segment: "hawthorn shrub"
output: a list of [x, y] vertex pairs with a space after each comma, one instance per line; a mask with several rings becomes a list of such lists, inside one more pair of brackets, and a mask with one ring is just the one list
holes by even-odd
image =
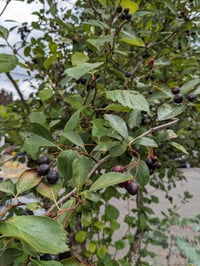
[[[197, 1], [170, 2], [166, 1], [139, 1], [123, 0], [75, 1], [73, 9], [68, 9], [63, 2], [39, 0], [42, 9], [33, 13], [39, 18], [30, 25], [25, 23], [15, 28], [0, 27], [0, 35], [3, 45], [10, 49], [10, 53], [0, 54], [0, 72], [5, 74], [14, 85], [20, 99], [7, 106], [0, 106], [1, 134], [7, 133], [9, 137], [16, 145], [18, 153], [14, 159], [26, 161], [28, 167], [18, 178], [16, 182], [8, 178], [0, 183], [2, 208], [0, 213], [1, 253], [0, 261], [2, 265], [86, 265], [111, 266], [150, 265], [157, 255], [149, 249], [149, 245], [162, 245], [166, 250], [169, 246], [167, 231], [161, 229], [172, 224], [170, 219], [176, 214], [172, 207], [163, 219], [156, 217], [151, 207], [155, 203], [159, 204], [159, 198], [150, 193], [149, 187], [164, 191], [169, 201], [173, 201], [168, 191], [184, 178], [176, 169], [177, 163], [175, 159], [183, 155], [187, 156], [196, 150], [196, 141], [187, 131], [193, 132], [199, 117], [199, 56], [198, 43], [199, 37]], [[12, 70], [17, 66], [27, 70], [27, 77], [36, 81], [38, 85], [28, 99], [25, 99], [17, 82], [12, 78]], [[125, 217], [121, 217], [118, 200], [128, 203], [129, 208]], [[9, 42], [13, 30], [17, 29], [19, 34], [19, 41], [13, 45]], [[114, 236], [122, 229], [122, 225], [127, 227], [127, 231], [118, 239]], [[191, 195], [186, 192], [182, 198], [186, 201]], [[31, 195], [32, 201], [27, 203], [25, 199]], [[123, 250], [123, 257], [117, 254]]]

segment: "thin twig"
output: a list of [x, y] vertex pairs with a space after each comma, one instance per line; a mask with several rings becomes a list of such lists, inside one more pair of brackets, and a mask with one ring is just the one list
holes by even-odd
[[178, 118], [174, 120], [164, 124], [151, 128], [135, 138], [134, 138], [129, 142], [129, 146], [130, 145], [137, 140], [143, 137], [153, 133], [158, 130], [162, 129], [177, 123], [179, 120]]
[[8, 5], [11, 1], [12, 0], [7, 0], [6, 4], [0, 14], [0, 18], [2, 16], [8, 6]]
[[92, 8], [95, 14], [99, 16], [100, 20], [103, 21], [102, 16], [102, 14], [98, 11], [94, 5], [95, 4], [91, 1], [93, 0], [89, 0], [90, 7]]
[[30, 113], [30, 109], [28, 104], [26, 102], [24, 98], [22, 93], [21, 92], [19, 87], [16, 82], [13, 78], [10, 73], [6, 73], [6, 74], [8, 78], [11, 82], [16, 90], [25, 108], [28, 114]]

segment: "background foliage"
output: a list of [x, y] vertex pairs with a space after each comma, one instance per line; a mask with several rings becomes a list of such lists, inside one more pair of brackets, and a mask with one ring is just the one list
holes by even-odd
[[[46, 259], [51, 261], [53, 265], [151, 265], [148, 258], [155, 258], [156, 254], [149, 250], [149, 244], [158, 245], [162, 244], [165, 249], [169, 248], [167, 236], [160, 228], [166, 224], [170, 225], [175, 214], [173, 209], [166, 213], [164, 220], [156, 218], [150, 206], [154, 203], [159, 203], [159, 199], [148, 192], [149, 185], [165, 192], [168, 199], [172, 201], [168, 194], [170, 188], [183, 178], [175, 168], [180, 165], [178, 159], [196, 166], [199, 159], [199, 69], [199, 1], [134, 1], [127, 0], [117, 1], [106, 0], [92, 1], [76, 1], [72, 10], [62, 8], [57, 1], [40, 1], [42, 8], [34, 14], [39, 18], [31, 24], [16, 25], [19, 35], [19, 41], [14, 46], [10, 45], [10, 37], [14, 28], [0, 27], [0, 34], [2, 45], [10, 48], [10, 54], [0, 54], [0, 72], [5, 73], [15, 87], [20, 99], [7, 106], [0, 105], [1, 134], [7, 133], [10, 140], [16, 144], [19, 154], [23, 151], [28, 168], [18, 179], [15, 184], [10, 178], [0, 183], [2, 201], [6, 206], [1, 212], [1, 264], [6, 265], [47, 265]], [[17, 66], [26, 69], [29, 77], [37, 80], [36, 93], [32, 93], [28, 99], [24, 99], [17, 82], [12, 77], [12, 70]], [[114, 235], [120, 228], [118, 207], [109, 200], [114, 198], [128, 200], [134, 198], [135, 207], [130, 209], [123, 221], [127, 226], [127, 233], [119, 240], [115, 240]], [[58, 181], [53, 184], [49, 183], [46, 174], [38, 174], [37, 161], [40, 155], [48, 155], [50, 164], [59, 174]], [[138, 188], [137, 195], [132, 195], [118, 185], [129, 180], [137, 184]], [[34, 196], [34, 203], [28, 204], [20, 201], [19, 197], [30, 193]], [[176, 238], [176, 243], [184, 254], [186, 249], [186, 243]], [[199, 253], [195, 251], [192, 256], [186, 255], [190, 261], [196, 263]], [[117, 165], [123, 165], [123, 173], [111, 170]], [[156, 155], [157, 167], [153, 167], [148, 163]], [[172, 90], [176, 86], [181, 91], [175, 95]], [[116, 256], [120, 250], [125, 250], [122, 257]], [[43, 213], [36, 216], [36, 211], [42, 208]], [[189, 193], [184, 193], [185, 200], [190, 197]], [[17, 155], [15, 159], [22, 158]]]

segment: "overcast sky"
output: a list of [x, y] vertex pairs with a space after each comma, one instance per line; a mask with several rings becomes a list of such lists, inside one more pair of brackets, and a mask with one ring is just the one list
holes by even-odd
[[[5, 10], [4, 9], [6, 5], [7, 0], [0, 0], [0, 14], [4, 11], [0, 18], [0, 25], [5, 27], [10, 28], [17, 23], [10, 22], [5, 20], [14, 20], [20, 24], [24, 22], [28, 22], [29, 26], [32, 21], [37, 20], [37, 18], [31, 13], [39, 9], [43, 6], [36, 0], [31, 4], [27, 4], [22, 0], [14, 1], [16, 0], [11, 0]], [[28, 78], [25, 72], [21, 68], [17, 67], [11, 72], [14, 78], [19, 80], [20, 88], [26, 98], [32, 90], [30, 86], [29, 82], [22, 80]], [[5, 90], [13, 92], [14, 98], [18, 97], [13, 86], [7, 78], [5, 74], [0, 73], [0, 89], [5, 89]], [[17, 40], [21, 40], [17, 32], [12, 32], [9, 36], [9, 42], [12, 44], [16, 43]], [[57, 1], [64, 7], [68, 7], [70, 8], [75, 0], [69, 0], [65, 1]], [[10, 50], [6, 49], [0, 48], [0, 53], [11, 53]], [[0, 44], [4, 43], [3, 39], [0, 39]]]

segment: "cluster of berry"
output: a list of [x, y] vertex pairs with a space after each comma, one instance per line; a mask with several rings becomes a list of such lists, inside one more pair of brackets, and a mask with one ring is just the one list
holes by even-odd
[[155, 169], [157, 168], [161, 168], [162, 165], [161, 162], [158, 161], [158, 157], [154, 155], [155, 156], [148, 157], [146, 161], [146, 163], [149, 169], [149, 173], [152, 174], [153, 174]]
[[[178, 104], [183, 102], [184, 96], [181, 94], [180, 89], [179, 87], [173, 86], [175, 87], [171, 88], [172, 93], [174, 94], [174, 98], [173, 99], [175, 103], [179, 103]], [[187, 95], [187, 100], [190, 102], [194, 102], [196, 100], [197, 96], [196, 94], [192, 93], [191, 93]]]
[[[138, 191], [138, 184], [133, 180], [129, 180], [127, 181], [126, 181], [122, 183], [119, 184], [119, 186], [125, 188], [128, 192], [128, 193], [132, 195], [136, 195]], [[123, 173], [124, 171], [124, 167], [121, 165], [117, 165], [113, 167], [112, 170], [114, 172]]]
[[37, 162], [38, 166], [37, 168], [37, 172], [39, 176], [47, 176], [47, 180], [49, 184], [54, 184], [58, 181], [59, 177], [58, 171], [53, 168], [50, 167], [50, 161], [48, 157], [46, 156], [40, 156]]
[[130, 13], [129, 15], [129, 8], [124, 8], [124, 10], [120, 4], [116, 9], [117, 14], [118, 13], [122, 13], [120, 15], [120, 19], [123, 20], [130, 20], [132, 16], [131, 15]]

